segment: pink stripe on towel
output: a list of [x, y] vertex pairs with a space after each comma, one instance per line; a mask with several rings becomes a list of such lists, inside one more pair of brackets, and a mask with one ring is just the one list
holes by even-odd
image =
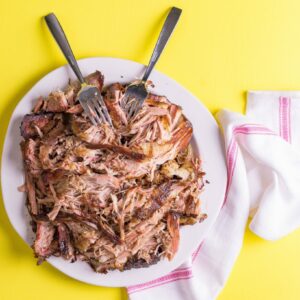
[[234, 128], [233, 133], [233, 135], [229, 145], [228, 148], [226, 156], [227, 166], [227, 174], [228, 174], [226, 191], [223, 206], [226, 202], [226, 201], [230, 187], [236, 162], [237, 154], [237, 144], [235, 140], [235, 136], [238, 134], [267, 134], [274, 135], [276, 134], [272, 131], [260, 125], [254, 124], [245, 124]]
[[233, 136], [229, 145], [226, 157], [227, 167], [227, 184], [226, 188], [225, 197], [223, 205], [225, 204], [227, 197], [231, 184], [232, 179], [236, 161], [237, 153], [237, 144]]
[[183, 279], [188, 279], [192, 277], [193, 276], [192, 271], [189, 267], [185, 270], [176, 270], [169, 274], [161, 277], [157, 279], [150, 281], [146, 283], [136, 285], [128, 287], [127, 289], [128, 293], [131, 293], [143, 290], [149, 288], [156, 287], [164, 284]]
[[288, 142], [291, 143], [291, 136], [290, 129], [291, 131], [290, 124], [290, 115], [291, 99], [287, 97], [280, 97], [279, 100], [279, 126], [280, 136]]

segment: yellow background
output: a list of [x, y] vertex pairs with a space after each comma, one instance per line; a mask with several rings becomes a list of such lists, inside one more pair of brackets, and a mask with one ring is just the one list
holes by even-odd
[[[176, 31], [157, 65], [157, 69], [172, 77], [198, 97], [213, 112], [225, 107], [235, 111], [243, 112], [245, 105], [245, 92], [250, 89], [300, 89], [300, 0], [200, 0], [172, 1], [166, 0], [152, 1], [148, 0], [120, 1], [108, 0], [68, 1], [0, 0], [0, 134], [2, 147], [5, 131], [11, 114], [16, 104], [32, 85], [51, 70], [66, 63], [52, 39], [41, 17], [51, 11], [55, 12], [61, 21], [78, 58], [93, 56], [108, 56], [126, 58], [143, 63], [147, 63], [167, 10], [172, 4], [183, 8], [183, 14]], [[90, 300], [103, 299], [114, 300], [127, 299], [124, 290], [91, 286], [76, 281], [67, 277], [47, 264], [37, 267], [30, 248], [19, 238], [10, 225], [1, 202], [0, 213], [0, 300], [13, 299], [32, 300], [39, 299]], [[246, 233], [244, 246], [225, 288], [219, 296], [218, 300], [246, 299], [265, 300], [300, 299], [299, 271], [300, 267], [300, 230], [281, 240], [273, 243], [261, 240], [250, 232]]]

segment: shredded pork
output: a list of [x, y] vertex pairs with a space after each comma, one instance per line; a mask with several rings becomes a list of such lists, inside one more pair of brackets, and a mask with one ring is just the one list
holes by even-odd
[[103, 90], [103, 75], [98, 71], [87, 77], [87, 81], [100, 89], [114, 125], [113, 129], [105, 124], [93, 126], [88, 119], [76, 99], [80, 86], [78, 82], [73, 82], [63, 91], [54, 91], [47, 97], [38, 99], [32, 113], [24, 116], [21, 126], [21, 134], [24, 139], [21, 144], [25, 173], [25, 183], [21, 190], [27, 193], [27, 203], [36, 237], [33, 247], [36, 256], [40, 262], [52, 255], [60, 256], [72, 262], [78, 259], [86, 261], [97, 272], [105, 273], [109, 270], [123, 270], [150, 265], [165, 257], [171, 260], [178, 250], [180, 239], [180, 226], [199, 222], [205, 219], [205, 214], [201, 213], [199, 195], [203, 188], [203, 174], [199, 158], [194, 155], [190, 143], [193, 131], [192, 126], [183, 114], [180, 107], [172, 103], [165, 97], [150, 94], [138, 114], [129, 120], [119, 104], [127, 87], [117, 83], [113, 84]]

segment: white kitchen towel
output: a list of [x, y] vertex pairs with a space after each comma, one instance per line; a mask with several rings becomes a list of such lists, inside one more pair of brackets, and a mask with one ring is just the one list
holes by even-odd
[[225, 140], [228, 177], [227, 188], [223, 206], [217, 219], [206, 238], [186, 263], [167, 275], [146, 283], [128, 287], [127, 291], [131, 300], [151, 300], [155, 299], [190, 300], [214, 300], [224, 286], [242, 246], [244, 233], [248, 218], [252, 218], [250, 228], [254, 233], [267, 240], [275, 240], [284, 236], [300, 226], [300, 92], [262, 92], [248, 92], [247, 111], [246, 116], [236, 113], [223, 110], [217, 114], [217, 118], [221, 125]]

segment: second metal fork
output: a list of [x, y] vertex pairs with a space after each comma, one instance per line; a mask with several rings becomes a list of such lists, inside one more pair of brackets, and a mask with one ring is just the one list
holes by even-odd
[[146, 83], [153, 69], [166, 45], [177, 23], [182, 12], [182, 10], [173, 6], [166, 19], [156, 44], [149, 63], [142, 79], [142, 80], [137, 83], [133, 83], [128, 86], [122, 99], [121, 105], [126, 113], [128, 118], [130, 118], [137, 114], [137, 113], [141, 108], [148, 94]]

